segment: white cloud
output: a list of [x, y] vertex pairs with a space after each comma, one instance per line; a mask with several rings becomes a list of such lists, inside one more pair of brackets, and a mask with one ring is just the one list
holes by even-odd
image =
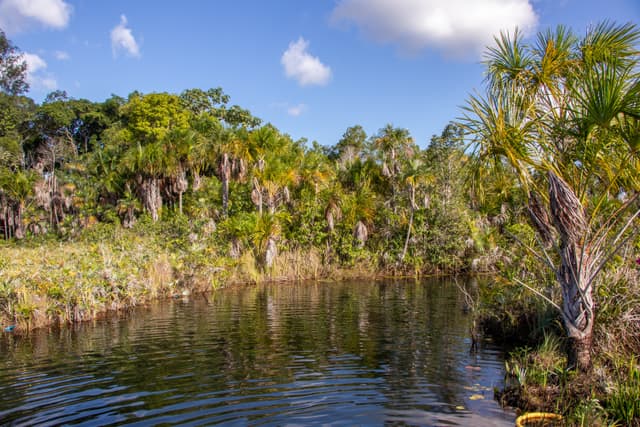
[[57, 81], [51, 74], [47, 72], [47, 64], [41, 57], [36, 54], [28, 53], [23, 53], [22, 57], [27, 64], [27, 72], [26, 79], [32, 89], [39, 90], [53, 90], [57, 88]]
[[317, 58], [308, 53], [307, 50], [309, 43], [301, 37], [295, 42], [291, 42], [281, 58], [281, 62], [284, 68], [286, 76], [290, 78], [294, 78], [301, 86], [314, 85], [324, 85], [328, 83], [331, 77], [331, 68], [325, 65]]
[[41, 57], [36, 54], [28, 53], [23, 53], [22, 56], [24, 60], [27, 64], [27, 73], [35, 73], [39, 71], [47, 68], [47, 64]]
[[332, 12], [332, 22], [352, 22], [368, 37], [382, 43], [391, 43], [399, 46], [401, 50], [413, 52], [430, 47], [443, 51], [448, 56], [462, 56], [482, 52], [486, 46], [492, 44], [494, 36], [505, 30], [513, 30], [516, 26], [526, 33], [535, 29], [538, 20], [530, 0], [341, 0]]
[[54, 57], [58, 60], [62, 61], [69, 60], [70, 58], [70, 56], [68, 52], [64, 51], [55, 51], [54, 53]]
[[68, 24], [72, 10], [72, 7], [63, 0], [0, 0], [0, 27], [9, 33], [19, 32], [26, 29], [32, 24], [36, 23], [50, 28], [59, 29], [65, 28]]
[[121, 15], [119, 24], [112, 29], [110, 35], [113, 55], [116, 57], [119, 51], [123, 51], [130, 56], [135, 57], [139, 57], [140, 55], [139, 45], [132, 33], [131, 28], [127, 27], [127, 19], [125, 15]]
[[297, 117], [304, 113], [307, 109], [307, 108], [306, 104], [299, 104], [294, 106], [290, 106], [287, 108], [287, 112], [290, 116]]

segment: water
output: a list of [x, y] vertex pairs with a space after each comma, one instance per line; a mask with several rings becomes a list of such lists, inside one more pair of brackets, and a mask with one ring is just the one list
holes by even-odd
[[238, 287], [220, 290], [209, 296], [158, 302], [125, 315], [54, 332], [38, 331], [25, 338], [6, 333], [0, 337], [0, 424], [21, 426], [86, 425], [239, 425], [296, 426], [315, 425], [434, 425], [513, 426], [515, 417], [512, 412], [503, 411], [493, 399], [493, 386], [500, 386], [503, 374], [502, 353], [485, 342], [476, 355], [470, 354], [469, 317], [463, 313], [463, 299], [456, 286], [445, 281], [383, 282], [292, 284]]

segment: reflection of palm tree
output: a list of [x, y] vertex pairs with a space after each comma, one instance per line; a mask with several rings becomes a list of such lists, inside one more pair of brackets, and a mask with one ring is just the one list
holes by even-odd
[[637, 104], [640, 94], [636, 71], [639, 61], [635, 46], [640, 38], [640, 31], [631, 24], [619, 26], [606, 23], [593, 27], [581, 41], [563, 27], [539, 35], [537, 44], [531, 47], [524, 45], [521, 34], [503, 35], [487, 55], [488, 85], [486, 96], [470, 97], [468, 126], [477, 138], [477, 156], [489, 164], [505, 164], [514, 171], [532, 207], [533, 222], [543, 236], [555, 236], [558, 266], [542, 244], [541, 258], [555, 273], [562, 292], [562, 306], [550, 301], [560, 312], [571, 344], [569, 354], [570, 364], [584, 370], [590, 366], [590, 353], [595, 314], [593, 295], [597, 276], [611, 256], [624, 242], [637, 211], [630, 217], [625, 214], [637, 196], [618, 206], [607, 220], [602, 211], [616, 201], [615, 196], [622, 190], [639, 190], [637, 149], [640, 132]]

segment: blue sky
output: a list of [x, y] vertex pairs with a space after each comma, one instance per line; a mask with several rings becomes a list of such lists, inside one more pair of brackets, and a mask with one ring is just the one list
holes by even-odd
[[370, 136], [389, 123], [409, 130], [417, 143], [425, 147], [433, 134], [439, 134], [449, 121], [458, 117], [469, 93], [482, 86], [481, 52], [497, 31], [517, 26], [530, 34], [562, 23], [582, 34], [589, 25], [605, 19], [640, 24], [640, 0], [237, 0], [233, 1], [159, 0], [150, 1], [42, 0], [0, 0], [0, 26], [25, 55], [30, 68], [31, 97], [39, 102], [53, 89], [66, 90], [71, 97], [102, 101], [114, 94], [126, 97], [131, 91], [180, 93], [183, 89], [222, 87], [234, 102], [296, 139], [303, 137], [327, 145], [335, 144], [350, 125], [361, 124]]

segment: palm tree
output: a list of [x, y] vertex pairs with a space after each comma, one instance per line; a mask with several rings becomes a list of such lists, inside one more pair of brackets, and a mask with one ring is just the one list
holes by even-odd
[[401, 168], [404, 161], [414, 156], [417, 150], [408, 130], [401, 128], [394, 128], [390, 123], [387, 126], [380, 130], [378, 134], [373, 140], [373, 148], [380, 152], [382, 164], [382, 174], [390, 181], [391, 195], [390, 201], [395, 213], [396, 207], [395, 199], [398, 193], [397, 186], [397, 178], [401, 173]]
[[[536, 44], [525, 45], [520, 34], [502, 35], [487, 53], [487, 86], [485, 95], [472, 96], [468, 102], [466, 126], [474, 137], [476, 157], [487, 164], [504, 164], [513, 170], [528, 200], [532, 222], [540, 235], [540, 249], [536, 252], [541, 262], [553, 270], [561, 290], [562, 302], [548, 300], [561, 314], [570, 344], [568, 354], [569, 365], [585, 371], [591, 366], [591, 343], [596, 314], [594, 298], [598, 275], [614, 253], [637, 232], [639, 176], [638, 142], [640, 137], [640, 84], [637, 73], [639, 61], [636, 45], [640, 38], [640, 31], [633, 24], [617, 25], [606, 22], [592, 27], [581, 40], [563, 27], [539, 34]], [[621, 202], [615, 197], [623, 192], [629, 196]]]
[[257, 207], [260, 215], [265, 204], [272, 215], [281, 204], [290, 202], [290, 191], [292, 186], [297, 185], [300, 181], [300, 173], [299, 166], [302, 162], [303, 152], [299, 144], [292, 142], [288, 136], [280, 135], [276, 129], [268, 125], [252, 132], [249, 138], [252, 150], [256, 160], [253, 170], [253, 181], [252, 200]]
[[154, 222], [158, 220], [163, 203], [161, 191], [161, 178], [163, 173], [167, 168], [168, 156], [167, 158], [162, 142], [156, 142], [142, 145], [139, 142], [124, 153], [121, 164], [123, 170], [133, 176], [133, 183], [136, 188], [142, 203], [143, 209], [149, 212]]
[[423, 185], [432, 182], [433, 178], [425, 169], [423, 161], [417, 157], [408, 161], [404, 172], [403, 179], [407, 189], [410, 213], [409, 221], [404, 245], [400, 260], [402, 262], [406, 255], [412, 230], [415, 211], [419, 209], [419, 206], [416, 200], [416, 195], [418, 188]]
[[224, 216], [228, 216], [229, 204], [229, 184], [232, 179], [243, 181], [247, 175], [247, 166], [251, 159], [251, 155], [249, 149], [246, 130], [241, 128], [235, 129], [228, 128], [223, 130], [218, 134], [217, 149], [217, 172], [222, 185], [222, 207]]
[[183, 215], [183, 194], [187, 191], [188, 187], [187, 173], [194, 170], [198, 170], [201, 162], [196, 156], [197, 155], [199, 140], [199, 134], [191, 130], [176, 129], [168, 133], [163, 144], [166, 156], [166, 162], [167, 168], [165, 172], [167, 176], [168, 183], [167, 190], [172, 194], [177, 194], [179, 214]]
[[257, 253], [257, 257], [261, 265], [267, 269], [271, 269], [278, 254], [277, 247], [277, 241], [281, 235], [282, 229], [281, 222], [286, 215], [283, 213], [275, 214], [269, 213], [257, 217], [254, 230], [252, 236], [252, 242]]
[[5, 240], [13, 235], [16, 239], [21, 239], [24, 237], [23, 214], [27, 199], [32, 195], [35, 178], [33, 174], [29, 172], [21, 170], [14, 171], [6, 170], [0, 173], [0, 195], [3, 212], [2, 222], [4, 223]]

